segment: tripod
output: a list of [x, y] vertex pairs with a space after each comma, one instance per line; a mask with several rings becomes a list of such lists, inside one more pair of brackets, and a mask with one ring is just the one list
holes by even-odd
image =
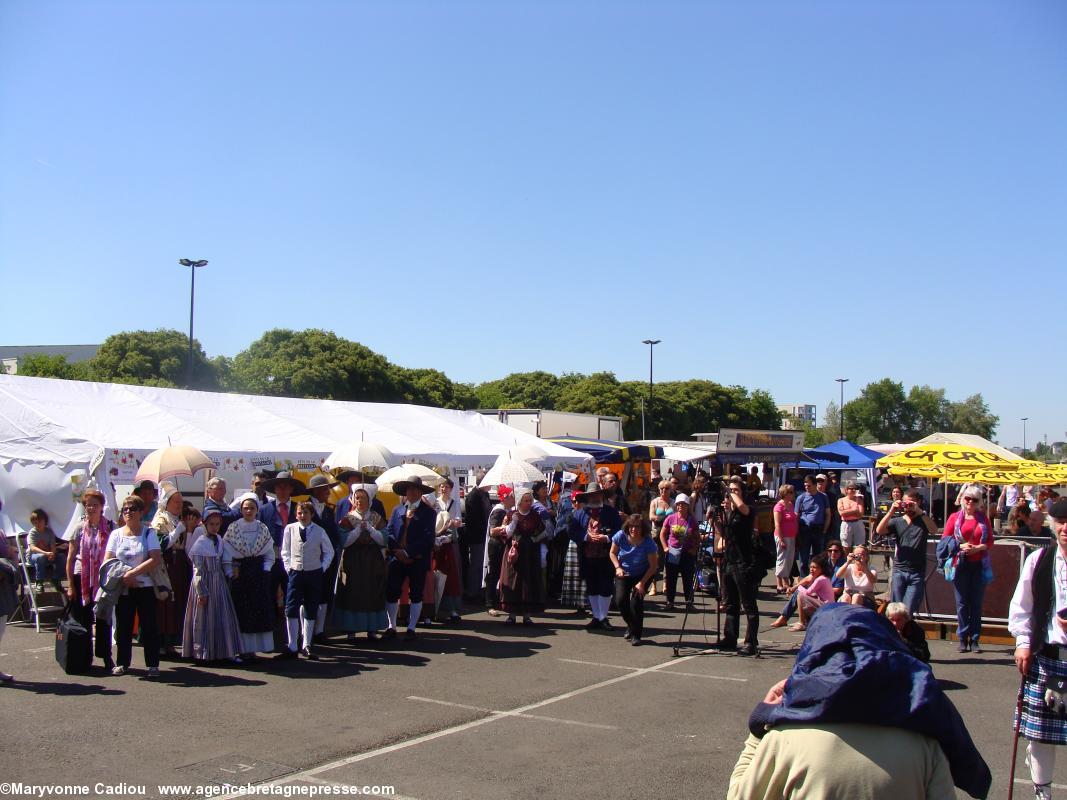
[[[714, 555], [707, 554], [706, 549], [702, 546], [698, 554], [693, 590], [694, 600], [699, 587], [699, 577], [710, 559], [715, 565], [717, 583], [715, 592], [716, 602], [715, 627], [715, 648], [696, 649], [686, 655], [705, 655], [719, 652], [717, 646], [721, 638], [721, 583], [722, 579], [720, 559]], [[682, 625], [676, 642], [672, 649], [674, 658], [681, 654], [682, 642], [690, 613], [690, 609], [694, 604], [689, 603], [687, 599], [685, 612]], [[702, 591], [700, 615], [703, 629], [704, 642], [708, 642], [708, 632], [706, 624], [706, 610], [705, 606], [707, 591]]]

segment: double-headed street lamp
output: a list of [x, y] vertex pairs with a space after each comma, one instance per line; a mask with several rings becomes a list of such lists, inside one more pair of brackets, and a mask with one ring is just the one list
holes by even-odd
[[[643, 344], [649, 345], [650, 350], [649, 373], [649, 386], [648, 401], [649, 413], [651, 413], [651, 405], [653, 393], [653, 349], [655, 345], [660, 343], [662, 340], [654, 339], [647, 339], [642, 341]], [[646, 438], [645, 421], [645, 416], [644, 409], [642, 409], [642, 439]]]
[[190, 268], [191, 278], [190, 303], [189, 338], [189, 350], [187, 366], [187, 388], [192, 388], [193, 358], [193, 333], [194, 311], [195, 287], [195, 272], [196, 268], [202, 268], [208, 264], [208, 260], [192, 260], [182, 258], [178, 263], [183, 266]]

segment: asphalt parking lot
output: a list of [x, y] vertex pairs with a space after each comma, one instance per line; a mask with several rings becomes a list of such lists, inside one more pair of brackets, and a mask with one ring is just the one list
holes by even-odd
[[[418, 641], [372, 645], [335, 636], [319, 648], [320, 662], [262, 662], [251, 666], [206, 668], [165, 660], [159, 681], [144, 680], [139, 649], [130, 675], [65, 677], [53, 659], [51, 631], [38, 634], [25, 625], [9, 625], [0, 649], [0, 668], [16, 675], [16, 684], [0, 689], [0, 719], [5, 720], [0, 762], [1, 779], [37, 784], [145, 784], [147, 797], [159, 797], [161, 784], [220, 787], [223, 783], [270, 782], [292, 786], [392, 786], [396, 796], [411, 798], [537, 798], [597, 795], [617, 797], [722, 797], [746, 732], [747, 715], [772, 683], [787, 675], [803, 634], [767, 629], [780, 602], [762, 597], [761, 659], [700, 653], [715, 642], [714, 600], [703, 618], [690, 616], [678, 658], [673, 653], [683, 615], [663, 613], [661, 597], [651, 599], [646, 646], [630, 647], [622, 638], [621, 619], [614, 633], [591, 633], [570, 613], [549, 611], [535, 628], [509, 627], [483, 613], [470, 613], [460, 627], [421, 628]], [[960, 656], [951, 642], [931, 641], [935, 672], [959, 709], [995, 776], [991, 797], [1006, 796], [1012, 737], [1010, 722], [1019, 683], [1008, 648], [994, 645], [979, 655]], [[1067, 765], [1062, 758], [1054, 781], [1067, 797]]]

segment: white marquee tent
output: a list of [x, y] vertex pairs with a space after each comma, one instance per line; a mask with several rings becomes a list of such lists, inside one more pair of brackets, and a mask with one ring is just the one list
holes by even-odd
[[417, 461], [441, 470], [490, 466], [498, 455], [519, 445], [534, 443], [548, 454], [543, 464], [576, 467], [590, 460], [587, 455], [531, 436], [476, 412], [457, 411], [405, 404], [350, 402], [212, 393], [160, 388], [0, 375], [0, 527], [9, 534], [26, 529], [31, 509], [45, 507], [58, 534], [65, 530], [76, 517], [75, 499], [92, 477], [113, 503], [115, 486], [130, 484], [139, 461], [152, 450], [172, 444], [194, 445], [216, 460], [220, 474], [237, 487], [248, 487], [252, 471], [261, 468], [315, 469], [337, 446], [362, 439], [383, 444], [403, 461]]

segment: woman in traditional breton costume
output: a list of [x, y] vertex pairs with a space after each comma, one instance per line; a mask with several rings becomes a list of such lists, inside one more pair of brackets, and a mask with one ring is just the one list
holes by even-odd
[[523, 615], [523, 625], [533, 625], [531, 614], [544, 611], [544, 584], [542, 576], [540, 543], [547, 536], [544, 523], [540, 516], [533, 508], [533, 493], [531, 488], [516, 489], [517, 504], [511, 520], [505, 529], [507, 546], [501, 563], [500, 584], [503, 607], [507, 614], [506, 624], [515, 624], [517, 614]]
[[377, 512], [370, 510], [371, 499], [367, 491], [361, 488], [353, 492], [353, 508], [339, 523], [345, 534], [338, 557], [338, 570], [335, 589], [332, 622], [335, 628], [348, 632], [350, 641], [360, 632], [367, 632], [367, 640], [377, 640], [379, 630], [389, 627], [386, 612], [386, 589], [387, 567], [385, 559], [385, 522]]
[[454, 625], [460, 623], [463, 600], [461, 565], [459, 555], [458, 530], [462, 524], [461, 513], [461, 503], [451, 495], [454, 485], [451, 479], [445, 478], [439, 487], [439, 493], [435, 501], [435, 509], [438, 514], [433, 561], [433, 568], [446, 576], [444, 588], [436, 616], [438, 620], [445, 620]]
[[[567, 546], [564, 557], [563, 572], [563, 580], [560, 601], [562, 607], [575, 609], [578, 616], [585, 616], [589, 603], [584, 578], [581, 571], [580, 547], [570, 536], [566, 536]], [[574, 509], [575, 497], [579, 492], [574, 491], [566, 503], [561, 504], [562, 508], [560, 518], [566, 520], [565, 524], [569, 525], [569, 521]]]
[[219, 534], [223, 519], [220, 509], [209, 509], [203, 523], [202, 535], [196, 538], [189, 552], [193, 572], [184, 619], [182, 655], [200, 662], [220, 660], [229, 660], [240, 663], [239, 653], [242, 649], [242, 642], [237, 618], [222, 564], [225, 544]]
[[274, 650], [274, 627], [275, 609], [271, 588], [271, 571], [275, 558], [273, 542], [269, 528], [257, 518], [259, 507], [255, 498], [245, 498], [240, 507], [242, 518], [231, 523], [223, 538], [223, 569], [230, 582], [230, 593], [237, 616], [241, 641], [241, 655], [244, 660], [254, 660], [256, 652], [270, 652]]
[[160, 544], [163, 564], [169, 576], [172, 589], [171, 593], [165, 600], [157, 600], [157, 622], [161, 645], [164, 651], [172, 656], [176, 656], [175, 647], [181, 645], [183, 633], [183, 621], [192, 573], [191, 567], [186, 551], [187, 534], [181, 520], [182, 496], [174, 484], [164, 482], [159, 485], [160, 494], [158, 508], [150, 526], [157, 534]]

